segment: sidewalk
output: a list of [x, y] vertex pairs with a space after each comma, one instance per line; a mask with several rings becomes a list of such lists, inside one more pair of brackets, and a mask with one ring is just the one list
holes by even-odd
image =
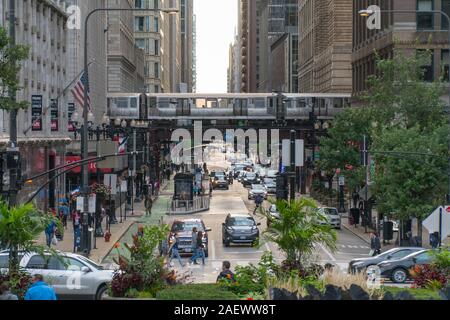
[[[131, 210], [127, 210], [125, 221], [125, 210], [126, 204], [122, 204], [123, 223], [111, 224], [111, 237], [109, 242], [105, 242], [105, 238], [96, 238], [96, 248], [92, 250], [89, 259], [90, 259], [97, 263], [102, 263], [106, 256], [110, 253], [114, 246], [132, 227], [138, 223], [145, 214], [144, 201], [138, 203], [134, 203], [134, 215], [131, 215]], [[58, 242], [57, 246], [53, 246], [53, 249], [65, 252], [73, 252], [74, 240], [74, 234], [71, 221], [68, 221], [68, 227], [65, 231], [63, 240]], [[38, 244], [45, 245], [46, 241], [44, 232], [37, 241]], [[116, 217], [120, 222], [120, 208], [116, 208]], [[161, 185], [161, 190], [165, 190], [169, 183], [166, 181]], [[102, 226], [105, 232], [105, 221], [103, 221]]]

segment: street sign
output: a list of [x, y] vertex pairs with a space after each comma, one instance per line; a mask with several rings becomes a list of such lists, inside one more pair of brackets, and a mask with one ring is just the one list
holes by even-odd
[[[88, 203], [88, 212], [91, 213], [95, 213], [96, 211], [96, 194], [89, 196]], [[83, 212], [84, 210], [84, 197], [80, 197], [82, 196], [76, 198], [76, 207], [77, 211]]]
[[441, 211], [442, 209], [442, 231], [441, 240], [444, 241], [450, 234], [450, 207], [448, 206], [443, 207], [441, 206], [436, 209], [430, 216], [423, 221], [423, 226], [428, 230], [430, 234], [435, 232], [439, 232], [440, 209]]
[[[304, 140], [296, 140], [295, 143], [295, 166], [298, 167], [303, 167], [304, 165]], [[286, 139], [282, 141], [282, 162], [284, 166], [289, 167], [291, 166], [291, 141]]]
[[345, 177], [344, 176], [340, 176], [339, 179], [339, 186], [345, 186]]

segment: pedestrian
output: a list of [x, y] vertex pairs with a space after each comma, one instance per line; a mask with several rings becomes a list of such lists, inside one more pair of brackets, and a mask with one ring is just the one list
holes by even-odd
[[231, 266], [231, 263], [228, 261], [223, 261], [222, 266], [222, 270], [220, 274], [219, 274], [217, 278], [217, 282], [218, 282], [223, 279], [229, 280], [233, 282], [235, 282], [235, 280], [234, 273], [230, 270]]
[[[197, 240], [197, 236], [198, 230], [196, 227], [193, 227], [191, 235], [191, 247], [193, 255], [192, 257], [194, 257], [196, 253], [196, 249], [197, 243], [196, 245]], [[191, 261], [196, 261], [196, 259], [194, 260], [191, 259]], [[198, 263], [194, 263], [196, 264]]]
[[375, 232], [374, 231], [371, 235], [370, 239], [371, 241], [371, 248], [370, 255], [372, 256], [376, 256], [380, 254], [381, 252], [381, 244], [380, 239], [377, 233]]
[[55, 290], [46, 283], [45, 283], [42, 275], [38, 274], [36, 274], [33, 278], [33, 283], [27, 291], [25, 296], [25, 300], [57, 300], [56, 293], [55, 295]]
[[178, 260], [181, 266], [183, 269], [184, 265], [179, 252], [179, 237], [177, 233], [175, 233], [171, 240], [173, 241], [172, 244], [171, 248], [169, 250], [170, 254], [169, 265], [173, 266], [172, 263], [173, 258], [179, 259]]
[[198, 264], [196, 260], [199, 258], [202, 258], [202, 264], [205, 265], [205, 256], [203, 240], [203, 232], [201, 231], [200, 230], [197, 234], [196, 240], [195, 241], [196, 245], [195, 249], [194, 254], [191, 259], [191, 262], [194, 264]]
[[430, 234], [430, 244], [432, 248], [433, 249], [437, 249], [439, 245], [439, 233], [437, 232], [433, 232], [435, 233]]
[[8, 282], [3, 282], [0, 286], [0, 301], [9, 300], [9, 301], [14, 300], [18, 300], [18, 299], [17, 295], [13, 294], [11, 291], [10, 286]]
[[45, 230], [46, 239], [46, 243], [49, 248], [51, 247], [53, 238], [55, 237], [55, 233], [57, 226], [54, 220], [52, 220], [47, 226]]
[[167, 167], [166, 172], [167, 181], [170, 181], [171, 174], [171, 170], [168, 168]]
[[63, 200], [59, 208], [59, 214], [62, 220], [63, 227], [66, 229], [67, 229], [67, 220], [70, 214], [69, 209], [67, 202], [67, 200]]
[[146, 216], [150, 216], [152, 213], [153, 200], [151, 195], [149, 194], [147, 194], [146, 197], [145, 202]]
[[257, 194], [255, 197], [255, 206], [256, 204], [253, 214], [256, 215], [256, 212], [261, 206], [264, 201], [264, 197], [260, 194]]
[[209, 186], [210, 195], [209, 193], [210, 197], [212, 197], [213, 192], [213, 188], [212, 179]]

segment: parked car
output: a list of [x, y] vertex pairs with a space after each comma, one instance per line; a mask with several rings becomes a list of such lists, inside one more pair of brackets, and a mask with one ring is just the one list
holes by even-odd
[[274, 181], [274, 179], [269, 178], [265, 178], [263, 182], [264, 185], [268, 194], [276, 194], [277, 188], [276, 181]]
[[380, 263], [386, 261], [397, 260], [407, 256], [415, 252], [425, 250], [424, 248], [416, 247], [400, 247], [398, 248], [394, 248], [374, 257], [362, 258], [354, 259], [349, 262], [348, 272], [351, 273], [364, 272], [368, 267], [375, 266]]
[[227, 176], [217, 176], [214, 178], [213, 185], [213, 189], [222, 189], [229, 190], [229, 180], [225, 177]]
[[248, 198], [249, 200], [253, 200], [255, 199], [257, 195], [262, 195], [264, 199], [267, 199], [268, 195], [268, 194], [264, 186], [260, 184], [253, 184], [249, 190], [248, 193]]
[[222, 238], [223, 244], [227, 247], [234, 243], [245, 244], [250, 244], [253, 246], [257, 243], [260, 233], [258, 227], [260, 224], [255, 222], [254, 218], [247, 214], [229, 214], [223, 224], [222, 229]]
[[329, 224], [333, 227], [337, 229], [341, 229], [341, 216], [336, 208], [326, 207], [321, 207], [320, 206], [319, 211], [327, 217], [328, 223]]
[[242, 181], [243, 186], [246, 187], [256, 184], [259, 184], [260, 182], [260, 180], [257, 174], [252, 172], [248, 172], [245, 176]]
[[[68, 299], [101, 300], [106, 293], [107, 287], [112, 280], [114, 275], [114, 270], [107, 270], [86, 257], [74, 253], [60, 252], [58, 251], [56, 256], [46, 252], [43, 254], [34, 252], [28, 253], [21, 252], [19, 255], [19, 262], [20, 268], [32, 275], [39, 274], [43, 275], [46, 282], [54, 288], [58, 299]], [[5, 273], [9, 266], [9, 251], [2, 251], [0, 254], [0, 270]]]
[[418, 265], [430, 264], [433, 259], [431, 253], [430, 255], [431, 250], [420, 250], [422, 251], [417, 251], [400, 259], [384, 261], [376, 265], [380, 268], [381, 277], [390, 279], [396, 283], [403, 283], [407, 280], [411, 278], [409, 270], [415, 266]]
[[269, 228], [271, 224], [274, 220], [278, 220], [281, 218], [280, 213], [277, 209], [276, 205], [274, 204], [272, 204], [267, 211], [267, 225]]
[[168, 239], [170, 244], [173, 235], [178, 233], [179, 239], [179, 250], [180, 254], [193, 254], [192, 247], [192, 231], [195, 226], [198, 231], [203, 231], [203, 243], [205, 247], [205, 256], [208, 257], [208, 247], [209, 249], [208, 233], [212, 229], [205, 227], [203, 220], [199, 219], [185, 219], [183, 220], [178, 220], [174, 221], [171, 228], [171, 232]]

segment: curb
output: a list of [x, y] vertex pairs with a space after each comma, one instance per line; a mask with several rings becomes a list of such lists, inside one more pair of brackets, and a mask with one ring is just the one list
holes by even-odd
[[362, 240], [370, 245], [370, 241], [366, 241], [368, 240], [366, 239], [357, 233], [352, 230], [352, 229], [347, 226], [343, 224], [342, 223], [342, 227], [343, 227], [350, 232]]
[[118, 242], [117, 240], [102, 258], [101, 259], [100, 265], [104, 261], [106, 257], [108, 257], [114, 248], [114, 245], [121, 240], [124, 236], [131, 228], [133, 226], [138, 222], [136, 221], [130, 224], [130, 225], [120, 236], [118, 240]]

